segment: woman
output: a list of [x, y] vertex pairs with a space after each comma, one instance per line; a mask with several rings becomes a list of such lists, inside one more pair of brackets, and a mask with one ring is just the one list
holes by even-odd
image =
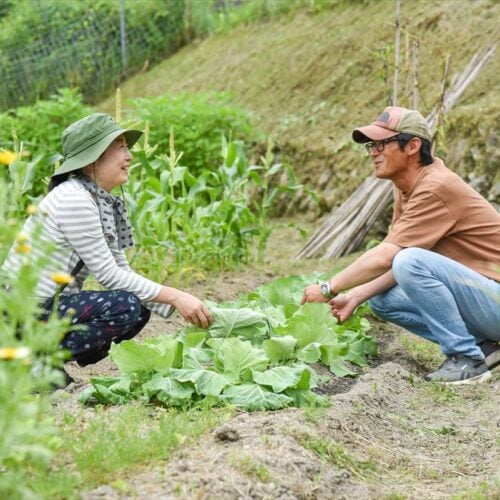
[[[59, 285], [54, 281], [54, 273], [75, 274], [75, 280], [63, 289], [58, 300], [58, 307], [61, 315], [71, 315], [73, 324], [86, 326], [67, 333], [60, 346], [69, 350], [73, 359], [83, 366], [99, 361], [107, 355], [112, 341], [117, 342], [136, 336], [149, 320], [151, 310], [167, 318], [175, 309], [188, 321], [205, 328], [212, 322], [211, 314], [198, 298], [183, 291], [156, 283], [134, 272], [128, 263], [123, 249], [133, 246], [131, 228], [123, 200], [111, 194], [113, 189], [126, 183], [132, 157], [129, 150], [141, 135], [141, 130], [122, 130], [108, 114], [94, 113], [70, 125], [62, 134], [64, 161], [52, 177], [48, 194], [39, 204], [39, 211], [47, 215], [43, 218], [42, 239], [53, 244], [55, 250], [51, 256], [50, 263], [43, 271], [36, 293], [49, 313]], [[19, 268], [23, 257], [11, 249], [3, 266], [4, 272], [15, 273]], [[82, 284], [90, 274], [109, 291], [82, 291]], [[31, 216], [25, 223], [23, 233], [30, 235], [33, 231], [37, 221]]]

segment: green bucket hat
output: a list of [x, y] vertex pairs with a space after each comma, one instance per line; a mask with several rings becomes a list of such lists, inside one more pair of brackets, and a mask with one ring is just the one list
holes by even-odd
[[109, 114], [101, 113], [93, 113], [72, 124], [64, 130], [61, 137], [63, 150], [63, 161], [59, 168], [52, 176], [52, 178], [59, 175], [64, 174], [77, 170], [95, 162], [116, 138], [122, 135], [125, 137], [128, 147], [131, 148], [143, 133], [140, 130], [122, 129], [119, 126]]

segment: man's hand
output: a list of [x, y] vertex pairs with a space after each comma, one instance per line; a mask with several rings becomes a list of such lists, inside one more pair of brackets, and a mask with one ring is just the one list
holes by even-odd
[[315, 302], [326, 303], [330, 299], [328, 299], [322, 295], [320, 285], [311, 285], [306, 287], [304, 291], [303, 297], [301, 301], [301, 305], [310, 302]]
[[343, 322], [351, 316], [356, 308], [358, 307], [359, 303], [351, 294], [347, 293], [346, 294], [342, 294], [335, 297], [329, 301], [332, 311], [333, 315], [337, 318], [339, 322]]
[[203, 328], [207, 328], [213, 321], [211, 313], [198, 298], [186, 292], [176, 290], [176, 292], [171, 303], [185, 320]]

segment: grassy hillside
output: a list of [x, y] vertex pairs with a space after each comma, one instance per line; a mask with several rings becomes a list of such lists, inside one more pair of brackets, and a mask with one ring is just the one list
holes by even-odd
[[[352, 143], [350, 133], [353, 127], [370, 122], [387, 103], [388, 86], [392, 86], [395, 0], [349, 1], [319, 12], [309, 9], [299, 10], [292, 16], [264, 23], [245, 26], [193, 43], [152, 69], [129, 80], [122, 86], [122, 95], [126, 98], [170, 92], [219, 90], [232, 92], [239, 103], [253, 112], [256, 125], [267, 134], [274, 134], [278, 150], [292, 163], [300, 178], [316, 186], [323, 196], [324, 209], [340, 203], [370, 171], [371, 166], [362, 148]], [[500, 16], [500, 3], [495, 0], [416, 0], [411, 2], [401, 2], [402, 59], [406, 52], [406, 30], [410, 48], [415, 40], [419, 41], [420, 108], [424, 115], [431, 111], [439, 99], [445, 56], [451, 55], [450, 76], [462, 71], [475, 51], [494, 38]], [[500, 115], [500, 59], [497, 54], [460, 100], [459, 104], [446, 119], [443, 142], [437, 152], [465, 178], [473, 171], [473, 181], [496, 202], [500, 203], [500, 164], [498, 123]], [[411, 106], [411, 80], [405, 72], [411, 63], [409, 52], [407, 60], [402, 60], [399, 105]], [[98, 107], [113, 112], [115, 98], [111, 97]], [[499, 199], [493, 199], [495, 185]]]

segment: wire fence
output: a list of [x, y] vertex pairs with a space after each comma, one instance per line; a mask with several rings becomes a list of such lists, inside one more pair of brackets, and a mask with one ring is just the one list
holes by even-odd
[[0, 49], [0, 111], [33, 102], [38, 98], [48, 97], [62, 87], [77, 87], [88, 100], [94, 100], [108, 93], [127, 75], [179, 48], [184, 42], [183, 24], [184, 0], [162, 0], [168, 3], [168, 9], [148, 18], [146, 23], [127, 25], [123, 0], [119, 3], [122, 10], [104, 16], [101, 12], [89, 9], [84, 16], [55, 30], [48, 30], [45, 24], [40, 22], [39, 33], [31, 33], [31, 38], [37, 41], [24, 47], [10, 47], [4, 44]]

